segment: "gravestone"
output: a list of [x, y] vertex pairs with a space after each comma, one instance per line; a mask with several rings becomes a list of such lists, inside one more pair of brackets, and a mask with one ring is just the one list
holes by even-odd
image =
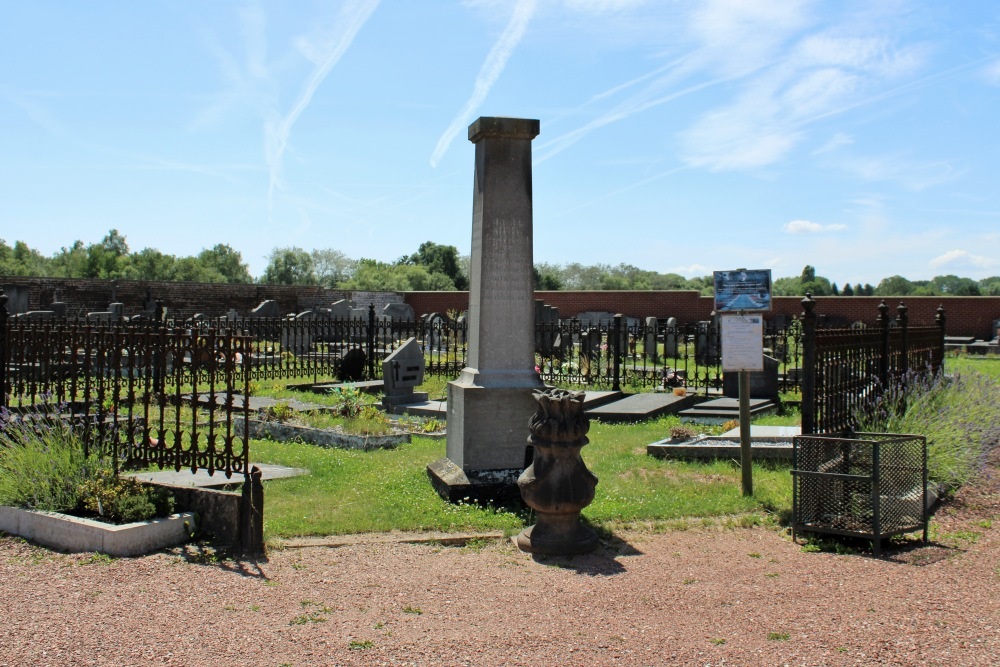
[[557, 308], [545, 304], [540, 300], [535, 300], [535, 346], [536, 352], [544, 356], [552, 356], [553, 352], [554, 342], [557, 332], [559, 316]]
[[350, 318], [353, 310], [353, 305], [349, 300], [341, 299], [331, 304], [330, 309], [329, 308], [331, 317], [337, 320], [345, 320]]
[[340, 363], [338, 370], [338, 377], [343, 382], [356, 382], [364, 380], [367, 361], [367, 356], [363, 349], [359, 348], [352, 348], [345, 354]]
[[656, 317], [649, 316], [645, 320], [644, 343], [644, 353], [647, 360], [655, 363], [659, 359], [658, 346], [658, 322]]
[[1000, 342], [1000, 319], [998, 319], [993, 321], [992, 330], [993, 334], [992, 341], [996, 343]]
[[252, 310], [249, 317], [258, 318], [276, 318], [280, 317], [280, 310], [277, 301], [273, 300], [265, 300]]
[[385, 318], [392, 321], [405, 322], [410, 322], [414, 320], [415, 314], [412, 306], [405, 303], [390, 303], [384, 307], [382, 313]]
[[718, 364], [720, 361], [720, 338], [718, 324], [712, 321], [698, 321], [695, 339], [695, 354], [696, 360], [699, 365], [705, 365], [709, 366]]
[[[779, 395], [779, 388], [778, 375], [779, 363], [777, 359], [764, 354], [763, 359], [763, 371], [753, 371], [749, 373], [750, 393], [749, 399], [766, 399], [777, 400]], [[728, 398], [739, 398], [739, 372], [723, 372], [723, 395]]]
[[13, 317], [21, 321], [37, 322], [50, 320], [56, 318], [56, 313], [50, 309], [45, 311], [30, 311], [18, 314]]
[[109, 304], [108, 311], [113, 314], [114, 318], [120, 320], [124, 318], [124, 304], [120, 302], [114, 302]]
[[63, 318], [67, 317], [68, 310], [68, 306], [63, 300], [62, 290], [56, 289], [54, 293], [53, 301], [50, 305], [48, 309], [54, 312], [57, 318]]
[[437, 312], [428, 314], [422, 318], [424, 321], [424, 352], [441, 351], [446, 348], [446, 342], [449, 332], [449, 321], [447, 316]]
[[311, 349], [313, 342], [313, 328], [308, 326], [308, 322], [316, 319], [317, 314], [312, 311], [305, 311], [290, 318], [289, 326], [282, 326], [280, 342], [282, 351], [291, 353], [297, 356], [304, 354]]
[[600, 375], [599, 367], [601, 354], [601, 347], [603, 339], [602, 332], [598, 327], [594, 326], [583, 330], [580, 334], [580, 371], [583, 376]]
[[468, 321], [467, 365], [456, 380], [448, 384], [446, 458], [431, 463], [427, 470], [438, 493], [451, 501], [466, 497], [493, 500], [518, 497], [516, 481], [525, 466], [528, 419], [537, 407], [531, 393], [544, 387], [535, 369], [534, 350], [533, 231], [531, 160], [531, 141], [540, 132], [538, 120], [481, 117], [469, 127], [469, 138], [475, 145], [475, 162], [472, 243]]
[[384, 394], [382, 400], [382, 406], [387, 411], [391, 411], [396, 406], [426, 401], [429, 395], [423, 392], [415, 393], [413, 389], [423, 383], [425, 364], [424, 357], [419, 344], [414, 336], [405, 341], [403, 345], [383, 360], [382, 369]]
[[678, 343], [680, 334], [678, 330], [678, 323], [676, 317], [669, 317], [666, 322], [666, 328], [664, 332], [664, 357], [668, 359], [675, 359], [678, 355]]
[[2, 287], [4, 294], [8, 297], [7, 306], [7, 310], [10, 315], [29, 312], [29, 290], [26, 286], [6, 285]]

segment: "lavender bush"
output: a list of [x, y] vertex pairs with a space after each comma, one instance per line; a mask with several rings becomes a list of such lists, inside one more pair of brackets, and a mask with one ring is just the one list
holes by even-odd
[[986, 458], [1000, 442], [1000, 382], [972, 370], [960, 375], [951, 376], [924, 374], [908, 376], [905, 385], [901, 383], [882, 393], [879, 398], [856, 415], [857, 431], [917, 434], [926, 436], [928, 444], [928, 473], [931, 480], [956, 488], [968, 482], [983, 471]]

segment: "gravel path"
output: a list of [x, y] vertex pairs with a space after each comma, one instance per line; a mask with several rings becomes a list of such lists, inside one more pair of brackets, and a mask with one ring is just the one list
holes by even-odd
[[518, 552], [507, 540], [470, 548], [370, 540], [339, 548], [308, 547], [274, 550], [262, 562], [215, 561], [211, 552], [160, 553], [132, 560], [57, 554], [10, 537], [0, 537], [0, 616], [0, 666], [91, 665], [595, 665], [1000, 665], [1000, 474], [989, 483], [965, 490], [936, 515], [933, 544], [884, 558], [805, 552], [780, 532], [768, 529], [679, 531], [665, 534], [625, 533], [587, 557], [542, 559]]

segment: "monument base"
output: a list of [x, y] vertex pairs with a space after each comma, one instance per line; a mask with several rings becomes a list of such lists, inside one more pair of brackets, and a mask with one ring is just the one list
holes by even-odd
[[564, 517], [552, 517], [545, 523], [538, 523], [523, 530], [516, 538], [516, 544], [519, 549], [528, 553], [565, 556], [585, 554], [593, 551], [601, 544], [597, 535], [590, 527], [579, 522], [579, 517], [575, 515]]
[[383, 409], [388, 412], [392, 412], [397, 406], [427, 402], [429, 394], [426, 392], [411, 392], [406, 394], [394, 395], [384, 395], [381, 404]]
[[427, 465], [427, 473], [436, 492], [445, 500], [449, 502], [469, 501], [479, 503], [503, 503], [521, 499], [517, 480], [523, 470], [519, 468], [511, 469], [465, 471], [448, 458], [441, 458]]

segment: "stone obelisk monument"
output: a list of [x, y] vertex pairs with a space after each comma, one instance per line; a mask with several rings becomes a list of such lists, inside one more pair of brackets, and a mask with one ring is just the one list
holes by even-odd
[[469, 140], [475, 144], [475, 164], [467, 364], [458, 379], [448, 384], [447, 417], [447, 457], [428, 465], [428, 472], [437, 491], [446, 499], [498, 500], [519, 495], [516, 480], [525, 467], [529, 420], [536, 407], [532, 391], [544, 387], [535, 370], [534, 347], [533, 235], [531, 141], [539, 132], [539, 120], [492, 117], [481, 117], [469, 127]]

